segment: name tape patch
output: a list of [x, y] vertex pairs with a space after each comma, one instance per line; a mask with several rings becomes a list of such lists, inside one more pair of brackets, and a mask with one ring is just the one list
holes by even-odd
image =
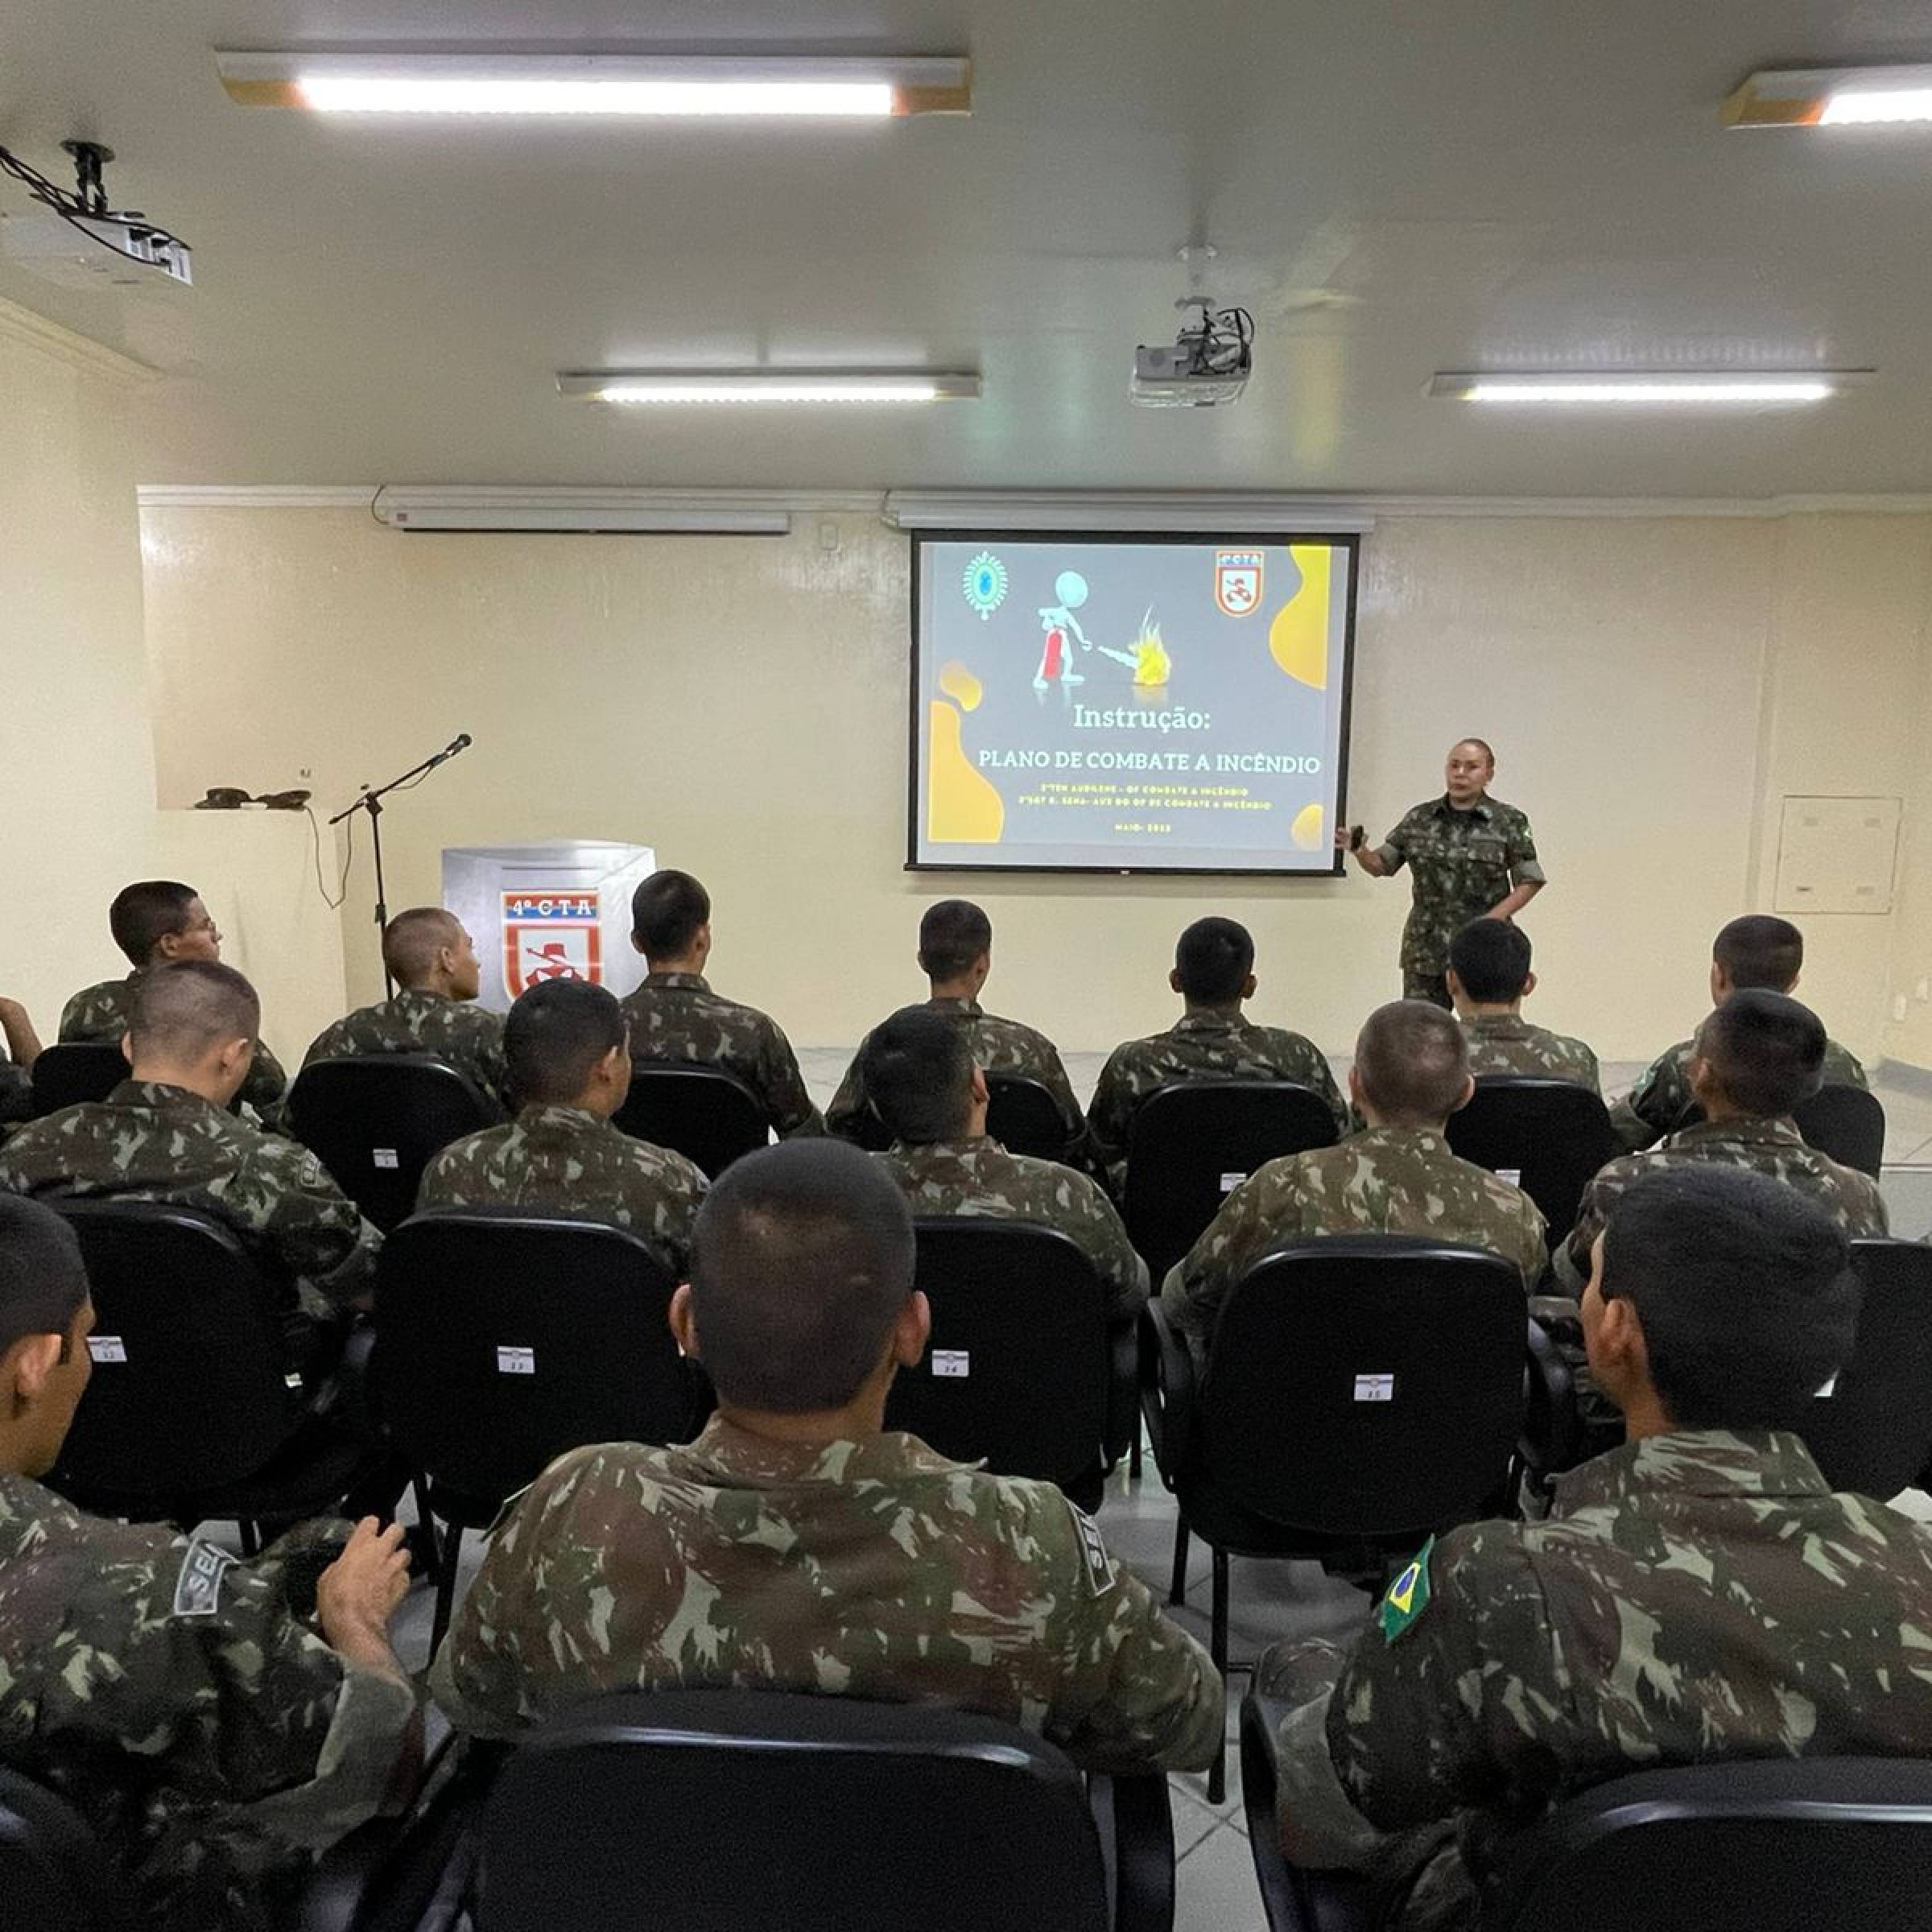
[[1109, 1564], [1105, 1548], [1096, 1526], [1084, 1513], [1070, 1503], [1067, 1506], [1075, 1521], [1088, 1574], [1096, 1595], [1104, 1595], [1114, 1587], [1117, 1580]]
[[1393, 1373], [1359, 1374], [1353, 1378], [1353, 1400], [1357, 1402], [1389, 1402], [1393, 1401], [1395, 1378]]
[[233, 1566], [237, 1558], [196, 1538], [190, 1544], [177, 1579], [173, 1600], [173, 1614], [178, 1617], [209, 1617], [219, 1611], [221, 1583], [227, 1571]]
[[970, 1352], [964, 1350], [934, 1350], [931, 1356], [932, 1373], [935, 1377], [964, 1378], [970, 1376]]
[[1220, 1178], [1220, 1192], [1224, 1195], [1232, 1193], [1249, 1178], [1245, 1172], [1224, 1172]]
[[125, 1342], [121, 1336], [95, 1334], [88, 1338], [88, 1348], [92, 1360], [97, 1364], [125, 1364], [128, 1359]]
[[394, 1170], [399, 1169], [399, 1161], [397, 1150], [378, 1147], [371, 1150], [373, 1164], [377, 1170]]
[[512, 1346], [497, 1348], [497, 1365], [499, 1374], [535, 1375], [535, 1370], [534, 1348]]

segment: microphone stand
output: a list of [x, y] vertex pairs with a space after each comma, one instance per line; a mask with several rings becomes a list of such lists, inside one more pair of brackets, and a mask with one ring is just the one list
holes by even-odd
[[[466, 749], [472, 741], [469, 733], [462, 733], [442, 750], [380, 787], [365, 786], [352, 804], [327, 821], [331, 828], [361, 811], [368, 814], [373, 847], [376, 892], [374, 918], [380, 932], [388, 923], [379, 821], [384, 808], [380, 802], [386, 795], [418, 779]], [[394, 997], [394, 984], [385, 958], [384, 972], [386, 997]]]

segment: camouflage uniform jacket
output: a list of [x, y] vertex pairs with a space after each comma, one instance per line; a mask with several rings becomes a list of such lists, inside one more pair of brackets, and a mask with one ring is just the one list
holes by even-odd
[[1598, 1056], [1583, 1042], [1534, 1026], [1513, 1013], [1484, 1013], [1465, 1022], [1463, 1028], [1468, 1044], [1471, 1071], [1474, 1075], [1507, 1075], [1556, 1079], [1583, 1086], [1601, 1096]]
[[0, 1051], [0, 1125], [24, 1121], [32, 1117], [32, 1090], [31, 1071], [8, 1059]]
[[1190, 1081], [1282, 1080], [1313, 1089], [1328, 1105], [1340, 1136], [1350, 1131], [1350, 1114], [1325, 1058], [1311, 1042], [1296, 1032], [1253, 1024], [1238, 1009], [1190, 1009], [1169, 1031], [1117, 1046], [1102, 1070], [1087, 1113], [1094, 1158], [1104, 1164], [1109, 1183], [1117, 1194], [1121, 1190], [1133, 1121], [1144, 1102], [1162, 1087]]
[[[1625, 1098], [1612, 1108], [1612, 1121], [1621, 1145], [1633, 1151], [1646, 1148], [1688, 1124], [1699, 1105], [1690, 1084], [1690, 1071], [1695, 1042], [1687, 1039], [1671, 1047], [1650, 1064]], [[1861, 1063], [1838, 1042], [1827, 1040], [1823, 1081], [1868, 1089], [1868, 1080]]]
[[761, 1011], [717, 996], [700, 974], [654, 972], [621, 1002], [631, 1029], [630, 1049], [634, 1063], [668, 1062], [714, 1067], [738, 1080], [764, 1104], [771, 1126], [782, 1137], [824, 1133], [825, 1123], [808, 1094], [789, 1039], [778, 1024]]
[[1447, 967], [1450, 941], [1461, 927], [1488, 912], [1519, 884], [1546, 882], [1527, 816], [1517, 808], [1485, 796], [1467, 811], [1453, 809], [1446, 795], [1411, 807], [1377, 850], [1390, 873], [1407, 864], [1412, 868], [1412, 905], [1402, 938], [1400, 964], [1405, 972], [1440, 976]]
[[349, 1302], [370, 1290], [381, 1236], [336, 1187], [313, 1154], [292, 1141], [262, 1132], [196, 1094], [170, 1084], [122, 1081], [105, 1101], [68, 1107], [21, 1128], [0, 1147], [0, 1187], [40, 1199], [74, 1196], [166, 1201], [206, 1212], [230, 1225], [288, 1292], [308, 1323], [334, 1320]]
[[1888, 1232], [1887, 1211], [1877, 1183], [1869, 1177], [1834, 1162], [1807, 1145], [1790, 1121], [1737, 1117], [1717, 1122], [1701, 1121], [1670, 1137], [1656, 1149], [1618, 1157], [1602, 1168], [1585, 1191], [1575, 1228], [1553, 1257], [1556, 1278], [1567, 1291], [1579, 1298], [1589, 1276], [1591, 1249], [1621, 1195], [1645, 1174], [1661, 1168], [1695, 1162], [1713, 1162], [1745, 1168], [1788, 1183], [1827, 1210], [1851, 1238], [1882, 1236]]
[[1439, 1129], [1385, 1126], [1368, 1129], [1334, 1146], [1282, 1157], [1265, 1163], [1233, 1191], [1188, 1254], [1170, 1269], [1162, 1287], [1162, 1303], [1199, 1360], [1204, 1358], [1228, 1291], [1254, 1262], [1286, 1241], [1307, 1236], [1375, 1232], [1425, 1236], [1487, 1249], [1517, 1265], [1528, 1288], [1535, 1286], [1547, 1259], [1543, 1217], [1527, 1194], [1499, 1176], [1454, 1155]]
[[0, 1475], [0, 1760], [66, 1798], [97, 1831], [138, 1889], [146, 1922], [193, 1932], [292, 1923], [292, 1894], [313, 1856], [377, 1811], [417, 1708], [414, 1695], [401, 1679], [345, 1662], [289, 1608], [283, 1568], [288, 1542], [247, 1563], [160, 1526], [125, 1525], [85, 1516], [35, 1482]]
[[609, 1443], [572, 1451], [551, 1465], [500, 1527], [430, 1673], [431, 1693], [459, 1728], [505, 1736], [578, 1699], [617, 1689], [755, 1687], [945, 1704], [1007, 1719], [1055, 1742], [1092, 1769], [1202, 1769], [1223, 1748], [1223, 1688], [1203, 1647], [1164, 1617], [1147, 1586], [1105, 1550], [1096, 1530], [1051, 1483], [991, 1475], [944, 1459], [903, 1432], [806, 1446], [761, 1439], [716, 1415], [694, 1443], [664, 1448]]
[[1541, 1523], [1477, 1522], [1435, 1538], [1347, 1653], [1329, 1645], [1279, 1646], [1257, 1665], [1257, 1687], [1290, 1703], [1277, 1734], [1280, 1822], [1292, 1856], [1306, 1866], [1365, 1866], [1401, 1849], [1381, 1835], [1455, 1818], [1460, 1838], [1397, 1922], [1405, 1927], [1474, 1925], [1476, 1892], [1509, 1831], [1536, 1824], [1563, 1796], [1631, 1771], [1734, 1759], [1862, 1754], [1924, 1757], [1932, 1736], [1932, 1682], [1925, 1626], [1932, 1596], [1932, 1530], [1864, 1496], [1831, 1492], [1801, 1439], [1789, 1433], [1705, 1430], [1654, 1436], [1607, 1452], [1559, 1478], [1550, 1518]]
[[703, 1174], [682, 1154], [630, 1137], [586, 1108], [543, 1104], [522, 1108], [514, 1123], [471, 1133], [444, 1147], [431, 1162], [419, 1185], [419, 1209], [507, 1204], [615, 1224], [636, 1233], [658, 1262], [680, 1282], [687, 1273], [692, 1228], [708, 1185]]
[[1039, 1224], [1067, 1235], [1091, 1259], [1104, 1288], [1107, 1319], [1117, 1320], [1136, 1315], [1149, 1295], [1146, 1265], [1132, 1246], [1117, 1212], [1095, 1183], [1059, 1162], [1009, 1154], [990, 1137], [982, 1135], [918, 1146], [899, 1143], [879, 1157], [902, 1188], [914, 1216], [983, 1216]]
[[331, 1025], [312, 1043], [302, 1063], [304, 1068], [320, 1060], [397, 1053], [429, 1053], [468, 1078], [486, 1099], [513, 1113], [502, 1042], [503, 1024], [501, 1016], [473, 1003], [459, 1001], [436, 993], [404, 989], [387, 1001], [358, 1009]]
[[[121, 980], [105, 981], [82, 990], [69, 999], [61, 1014], [57, 1036], [60, 1042], [119, 1042], [126, 1031], [133, 987], [138, 974], [130, 973]], [[236, 1098], [253, 1108], [263, 1123], [272, 1127], [279, 1123], [288, 1081], [285, 1071], [266, 1042], [258, 1039], [251, 1067]]]

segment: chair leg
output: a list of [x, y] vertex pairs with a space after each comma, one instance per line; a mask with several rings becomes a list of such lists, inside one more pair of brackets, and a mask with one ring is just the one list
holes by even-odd
[[447, 1631], [452, 1614], [463, 1532], [460, 1525], [451, 1522], [444, 1526], [441, 1537], [441, 1560], [437, 1579], [431, 1645], [431, 1657], [440, 1648]]
[[238, 1538], [242, 1556], [246, 1559], [253, 1558], [259, 1554], [261, 1545], [258, 1527], [253, 1520], [238, 1520], [237, 1524]]
[[[1227, 1681], [1229, 1597], [1229, 1559], [1226, 1550], [1217, 1546], [1213, 1550], [1211, 1630], [1211, 1656], [1224, 1686]], [[1217, 1806], [1225, 1799], [1227, 1744], [1224, 1737], [1210, 1772], [1208, 1791], [1209, 1804]]]
[[1129, 1447], [1129, 1472], [1131, 1480], [1137, 1482], [1141, 1479], [1142, 1472], [1142, 1428], [1141, 1418], [1137, 1412]]
[[1183, 1605], [1186, 1600], [1187, 1568], [1190, 1538], [1190, 1533], [1186, 1521], [1177, 1514], [1171, 1579], [1169, 1601], [1171, 1605]]

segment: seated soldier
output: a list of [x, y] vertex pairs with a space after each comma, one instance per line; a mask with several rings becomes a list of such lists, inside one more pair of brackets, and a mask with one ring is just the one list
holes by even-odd
[[1932, 1595], [1932, 1530], [1868, 1498], [1831, 1493], [1794, 1426], [1852, 1346], [1857, 1299], [1842, 1232], [1794, 1191], [1734, 1168], [1660, 1170], [1629, 1191], [1593, 1245], [1582, 1320], [1594, 1377], [1623, 1410], [1626, 1442], [1559, 1477], [1548, 1521], [1479, 1521], [1433, 1538], [1396, 1581], [1353, 1645], [1277, 1645], [1257, 1662], [1257, 1689], [1289, 1706], [1276, 1733], [1280, 1830], [1290, 1858], [1303, 1867], [1373, 1871], [1391, 1897], [1380, 1926], [1474, 1927], [1483, 1884], [1516, 1832], [1537, 1825], [1564, 1796], [1629, 1772], [1737, 1759], [1932, 1753], [1932, 1686], [1924, 1631]]
[[718, 1393], [718, 1410], [694, 1443], [662, 1448], [611, 1443], [566, 1453], [510, 1509], [431, 1670], [433, 1695], [460, 1728], [509, 1736], [575, 1701], [617, 1689], [746, 1687], [951, 1705], [1025, 1724], [1095, 1770], [1199, 1769], [1223, 1748], [1223, 1687], [1203, 1647], [1166, 1619], [1145, 1583], [1106, 1552], [1096, 1529], [1050, 1483], [993, 1475], [938, 1456], [915, 1438], [882, 1428], [887, 1392], [897, 1369], [919, 1360], [931, 1328], [926, 1298], [914, 1290], [914, 1234], [902, 1195], [881, 1167], [848, 1146], [815, 1140], [789, 1142], [740, 1159], [715, 1184], [699, 1217], [691, 1282], [676, 1291], [671, 1319], [681, 1347], [703, 1362]]
[[1455, 1157], [1445, 1139], [1447, 1120], [1474, 1092], [1463, 1034], [1451, 1014], [1426, 1001], [1402, 1000], [1372, 1013], [1357, 1040], [1349, 1081], [1351, 1097], [1368, 1127], [1339, 1145], [1271, 1160], [1238, 1185], [1187, 1256], [1170, 1269], [1162, 1287], [1161, 1302], [1199, 1364], [1204, 1363], [1216, 1321], [1231, 1287], [1257, 1260], [1286, 1241], [1309, 1236], [1372, 1232], [1417, 1235], [1488, 1249], [1518, 1266], [1526, 1289], [1534, 1288], [1547, 1262], [1543, 1217], [1527, 1195], [1496, 1174]]
[[402, 1530], [365, 1518], [341, 1545], [346, 1525], [310, 1525], [246, 1563], [163, 1525], [126, 1525], [83, 1515], [38, 1481], [55, 1464], [91, 1370], [89, 1286], [74, 1232], [45, 1207], [0, 1196], [0, 1761], [56, 1792], [85, 1817], [135, 1890], [144, 1923], [185, 1932], [292, 1923], [296, 1895], [316, 1855], [413, 1786], [421, 1744], [417, 1699], [386, 1633], [408, 1585]]
[[[940, 901], [927, 909], [920, 923], [918, 963], [931, 983], [930, 1009], [946, 1017], [965, 1034], [974, 1063], [985, 1071], [1023, 1075], [1046, 1086], [1055, 1100], [1069, 1137], [1064, 1158], [1082, 1162], [1087, 1158], [1085, 1121], [1055, 1046], [1043, 1034], [1022, 1023], [985, 1013], [977, 997], [991, 971], [991, 923], [981, 907], [965, 900]], [[826, 1112], [827, 1126], [833, 1134], [862, 1138], [869, 1104], [864, 1083], [864, 1042]]]
[[1888, 1232], [1887, 1211], [1876, 1182], [1808, 1146], [1788, 1116], [1818, 1088], [1826, 1053], [1825, 1029], [1810, 1009], [1779, 993], [1754, 990], [1733, 993], [1707, 1018], [1693, 1042], [1686, 1089], [1704, 1119], [1671, 1135], [1657, 1149], [1619, 1156], [1601, 1169], [1584, 1194], [1575, 1228], [1552, 1257], [1557, 1282], [1571, 1296], [1579, 1296], [1588, 1276], [1591, 1247], [1622, 1194], [1645, 1174], [1660, 1167], [1715, 1163], [1751, 1169], [1788, 1184], [1819, 1203], [1851, 1237], [1882, 1236]]
[[31, 1069], [41, 1045], [26, 1009], [19, 1001], [0, 997], [0, 1127], [32, 1117]]
[[465, 1136], [443, 1149], [427, 1166], [418, 1191], [419, 1209], [505, 1204], [615, 1224], [636, 1233], [662, 1265], [680, 1281], [687, 1269], [691, 1229], [707, 1185], [702, 1172], [681, 1154], [628, 1136], [611, 1123], [630, 1088], [631, 1063], [623, 1011], [608, 989], [574, 979], [556, 979], [531, 986], [514, 1003], [503, 1029], [510, 1084], [524, 1102], [514, 1122]]
[[[1720, 931], [1714, 943], [1709, 988], [1713, 1006], [1721, 1005], [1735, 991], [1760, 989], [1789, 996], [1799, 983], [1804, 951], [1802, 933], [1787, 920], [1768, 915], [1748, 915], [1732, 920]], [[1626, 1096], [1611, 1109], [1612, 1125], [1626, 1150], [1641, 1150], [1690, 1123], [1697, 1103], [1690, 1083], [1690, 1067], [1695, 1042], [1687, 1039], [1670, 1048], [1651, 1063]], [[1847, 1049], [1827, 1038], [1822, 1081], [1866, 1088], [1869, 1085], [1863, 1066]]]
[[204, 1211], [233, 1227], [270, 1277], [289, 1352], [289, 1367], [312, 1388], [338, 1356], [349, 1311], [368, 1305], [380, 1238], [305, 1148], [235, 1118], [226, 1108], [248, 1074], [259, 1007], [247, 980], [221, 963], [194, 958], [153, 968], [135, 978], [125, 1042], [131, 1073], [104, 1101], [69, 1107], [26, 1125], [0, 1146], [0, 1187], [33, 1196], [115, 1198], [166, 1201]]
[[1091, 1260], [1104, 1286], [1109, 1320], [1134, 1316], [1148, 1298], [1147, 1265], [1133, 1249], [1116, 1210], [1093, 1181], [1057, 1162], [1009, 1154], [986, 1134], [987, 1091], [983, 1072], [972, 1063], [964, 1034], [949, 1020], [923, 1005], [903, 1009], [873, 1030], [865, 1048], [864, 1081], [871, 1103], [895, 1141], [890, 1152], [877, 1156], [902, 1188], [914, 1216], [989, 1217], [1035, 1223], [1067, 1233]]
[[712, 946], [709, 894], [698, 881], [683, 872], [660, 869], [642, 881], [633, 894], [633, 945], [645, 957], [649, 969], [644, 982], [622, 1001], [630, 1030], [632, 1059], [637, 1063], [671, 1063], [712, 1067], [733, 1076], [764, 1106], [770, 1126], [781, 1136], [823, 1133], [825, 1122], [811, 1100], [789, 1041], [778, 1025], [762, 1012], [721, 997], [704, 977]]
[[1512, 1075], [1565, 1080], [1601, 1096], [1598, 1056], [1586, 1043], [1530, 1024], [1521, 1018], [1521, 1002], [1537, 988], [1537, 977], [1531, 969], [1532, 948], [1527, 935], [1511, 923], [1484, 919], [1463, 927], [1451, 942], [1447, 982], [1452, 1004], [1465, 1032], [1472, 1075]]
[[[60, 1042], [122, 1042], [129, 1026], [133, 990], [143, 972], [154, 966], [183, 960], [220, 960], [221, 935], [200, 896], [188, 885], [170, 881], [144, 881], [129, 885], [116, 895], [109, 911], [111, 935], [134, 969], [124, 978], [95, 984], [72, 997], [61, 1013], [57, 1036]], [[287, 1084], [285, 1073], [272, 1052], [258, 1038], [252, 1061], [237, 1097], [268, 1125], [277, 1122]]]
[[455, 915], [440, 908], [424, 906], [403, 910], [390, 920], [382, 937], [384, 965], [400, 990], [382, 1002], [357, 1010], [328, 1026], [309, 1047], [302, 1065], [347, 1057], [404, 1053], [430, 1053], [469, 1079], [485, 1100], [508, 1112], [514, 1106], [505, 1073], [501, 1018], [474, 1003], [480, 991], [481, 969], [471, 937]]

